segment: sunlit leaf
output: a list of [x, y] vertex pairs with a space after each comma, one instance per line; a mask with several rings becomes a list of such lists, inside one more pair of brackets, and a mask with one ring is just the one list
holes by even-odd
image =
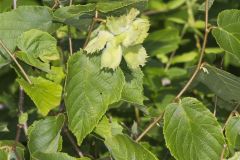
[[53, 60], [58, 60], [59, 58], [59, 54], [57, 48], [57, 40], [49, 34], [45, 32], [39, 30], [33, 29], [26, 32], [25, 32], [18, 38], [17, 43], [18, 48], [21, 50], [19, 58], [28, 64], [43, 70], [50, 69], [45, 67], [49, 67], [49, 62]]
[[40, 113], [44, 115], [47, 115], [50, 110], [56, 107], [60, 104], [62, 91], [62, 86], [53, 82], [48, 80], [41, 77], [35, 78], [37, 77], [31, 77], [31, 80], [33, 84], [31, 86], [28, 82], [23, 79], [19, 79], [17, 80], [24, 90], [33, 101], [39, 110]]

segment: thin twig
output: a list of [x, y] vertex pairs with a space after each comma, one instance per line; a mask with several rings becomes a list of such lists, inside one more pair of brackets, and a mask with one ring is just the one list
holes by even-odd
[[234, 109], [232, 111], [228, 117], [222, 129], [223, 133], [225, 129], [227, 124], [228, 124], [229, 121], [235, 113], [235, 111], [236, 113], [239, 107], [240, 107], [240, 103], [238, 103]]
[[54, 0], [54, 6], [53, 4], [52, 9], [54, 9], [60, 4], [59, 0]]
[[220, 160], [224, 160], [224, 156], [227, 146], [228, 145], [224, 144], [223, 149], [221, 153], [221, 155]]
[[[174, 50], [171, 54], [169, 58], [168, 63], [166, 65], [164, 70], [167, 71], [171, 65], [173, 59], [175, 55], [177, 50]], [[181, 40], [183, 38], [185, 34], [188, 27], [188, 24], [184, 25], [184, 26], [181, 33], [180, 38]]]
[[17, 127], [15, 141], [13, 145], [12, 149], [14, 152], [16, 156], [16, 159], [19, 160], [20, 160], [20, 158], [17, 152], [16, 147], [17, 149], [17, 143], [18, 145], [19, 141], [20, 138], [22, 125], [18, 124]]
[[72, 145], [73, 145], [74, 149], [79, 156], [79, 157], [83, 157], [84, 156], [82, 152], [80, 150], [74, 139], [69, 132], [68, 128], [65, 126], [63, 129], [64, 133], [68, 136], [67, 137]]
[[[24, 103], [24, 91], [22, 87], [20, 85], [19, 90], [19, 99], [18, 106], [19, 112], [19, 116], [24, 113], [23, 107]], [[21, 124], [25, 134], [26, 137], [27, 135], [27, 129], [28, 127], [26, 122], [23, 124]]]
[[15, 63], [22, 73], [25, 78], [28, 82], [29, 84], [33, 84], [32, 83], [29, 77], [22, 67], [17, 60], [10, 51], [4, 44], [2, 40], [0, 40], [0, 45], [8, 54]]
[[178, 100], [185, 92], [192, 83], [193, 81], [196, 77], [201, 68], [201, 66], [203, 59], [204, 55], [207, 42], [208, 36], [210, 31], [208, 27], [208, 0], [206, 0], [205, 3], [205, 11], [206, 9], [205, 14], [205, 33], [202, 47], [199, 60], [197, 66], [197, 67], [194, 72], [190, 79], [189, 80], [179, 93], [176, 97], [175, 100]]
[[215, 94], [214, 108], [214, 113], [213, 111], [214, 116], [216, 116], [217, 106], [218, 98]]
[[[71, 56], [73, 53], [72, 39], [71, 30], [70, 31], [70, 26], [68, 26], [68, 36], [69, 46], [69, 50]], [[69, 2], [69, 6], [71, 6], [73, 2], [73, 0], [70, 0]]]
[[[201, 66], [203, 58], [205, 51], [208, 36], [210, 29], [209, 31], [208, 24], [208, 0], [206, 0], [205, 3], [205, 32], [204, 39], [201, 51], [200, 56], [197, 67], [194, 72], [193, 74], [187, 83], [175, 98], [174, 101], [178, 101], [182, 95], [187, 89], [191, 84], [197, 75], [201, 68]], [[147, 127], [140, 135], [136, 140], [136, 142], [140, 141], [148, 132], [149, 131], [161, 120], [164, 115], [164, 112], [163, 112], [151, 123], [147, 126]]]
[[85, 42], [83, 47], [84, 49], [87, 45], [89, 41], [93, 30], [96, 23], [96, 19], [98, 19], [98, 11], [95, 11], [95, 15], [89, 28], [88, 34]]
[[13, 0], [13, 9], [16, 9], [17, 7], [17, 0]]
[[160, 114], [147, 128], [140, 134], [136, 140], [136, 142], [139, 142], [152, 128], [163, 118], [164, 114], [164, 112]]

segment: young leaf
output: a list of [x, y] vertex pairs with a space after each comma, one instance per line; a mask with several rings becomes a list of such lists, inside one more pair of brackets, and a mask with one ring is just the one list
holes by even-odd
[[203, 66], [205, 69], [205, 73], [203, 69], [198, 76], [198, 80], [204, 84], [218, 96], [222, 99], [229, 102], [240, 102], [240, 96], [239, 98], [240, 92], [240, 78], [225, 71], [219, 69], [215, 67], [206, 64]]
[[102, 54], [101, 57], [101, 68], [109, 68], [114, 70], [120, 65], [122, 58], [122, 49], [120, 45], [116, 45], [115, 42], [109, 42], [107, 45], [106, 49], [104, 49]]
[[122, 43], [126, 47], [132, 46], [143, 43], [144, 39], [148, 36], [148, 32], [150, 25], [149, 21], [146, 19], [141, 18], [137, 18], [137, 19], [132, 22], [134, 23], [132, 23], [127, 31], [123, 33], [124, 37], [125, 37]]
[[56, 107], [60, 104], [62, 91], [62, 86], [53, 82], [48, 80], [41, 77], [35, 78], [37, 77], [32, 77], [30, 78], [33, 84], [31, 85], [26, 81], [23, 79], [19, 79], [17, 80], [19, 84], [23, 87], [24, 90], [33, 101], [39, 110], [40, 113], [45, 116], [46, 115], [47, 115], [50, 110]]
[[113, 35], [110, 32], [106, 31], [99, 31], [98, 35], [90, 41], [84, 50], [88, 52], [86, 53], [94, 53], [99, 51], [103, 49], [106, 45], [106, 43], [112, 39], [113, 39]]
[[28, 131], [29, 138], [28, 145], [29, 150], [31, 155], [34, 156], [34, 153], [39, 152], [51, 153], [52, 152], [57, 152], [59, 148], [59, 143], [61, 143], [61, 137], [60, 133], [64, 123], [64, 115], [61, 114], [57, 116], [47, 117], [44, 119], [37, 121], [34, 122], [30, 127]]
[[118, 35], [127, 31], [132, 24], [134, 20], [140, 13], [139, 11], [133, 8], [132, 8], [128, 14], [126, 15], [124, 15], [120, 17], [108, 17], [107, 20], [106, 25], [109, 31], [115, 35]]
[[46, 79], [47, 77], [50, 81], [51, 80], [56, 83], [60, 84], [65, 77], [65, 74], [63, 70], [63, 67], [58, 67], [52, 66], [50, 72], [46, 74]]
[[43, 66], [49, 67], [49, 62], [53, 60], [58, 60], [59, 58], [59, 54], [57, 48], [57, 40], [49, 34], [45, 32], [39, 30], [33, 29], [26, 32], [25, 32], [18, 38], [17, 43], [18, 48], [21, 50], [19, 58], [30, 65], [31, 65], [43, 70], [46, 70], [46, 68], [41, 66]]
[[9, 125], [6, 123], [0, 122], [0, 132], [8, 132], [9, 131], [7, 126]]
[[33, 154], [32, 159], [35, 160], [90, 160], [90, 159], [83, 157], [85, 158], [78, 158], [72, 157], [65, 153], [60, 152], [54, 153], [38, 152], [37, 152]]
[[99, 135], [105, 139], [112, 136], [119, 134], [122, 134], [122, 131], [123, 129], [121, 125], [119, 125], [117, 121], [113, 121], [110, 123], [108, 118], [105, 115], [100, 122], [99, 122], [94, 131], [95, 133]]
[[52, 36], [48, 33], [40, 30], [34, 29], [30, 30], [25, 32], [18, 38], [17, 43], [18, 48], [24, 52], [29, 54], [34, 58], [39, 58], [41, 61], [46, 62], [59, 59], [59, 56], [57, 48], [57, 40]]
[[158, 160], [152, 153], [139, 144], [130, 139], [128, 136], [119, 134], [111, 137], [109, 137], [105, 140], [105, 144], [113, 156], [115, 160]]
[[123, 51], [124, 57], [127, 63], [130, 68], [135, 69], [139, 67], [140, 66], [144, 66], [147, 60], [146, 60], [148, 56], [145, 49], [142, 45], [138, 45], [130, 47], [127, 48]]
[[[59, 25], [52, 22], [53, 17], [52, 16], [52, 12], [50, 8], [41, 6], [21, 6], [14, 10], [13, 10], [9, 12], [5, 12], [0, 14], [0, 22], [1, 20], [0, 27], [0, 38], [8, 48], [13, 52], [16, 47], [16, 43], [18, 35], [19, 36], [24, 32], [31, 29], [38, 29], [49, 32], [54, 32], [55, 30]], [[0, 50], [2, 53], [6, 53], [5, 52], [1, 47]]]
[[16, 150], [17, 156], [16, 155], [14, 151], [12, 150], [12, 146], [15, 145], [16, 142], [12, 140], [0, 140], [0, 159], [2, 160], [17, 159], [17, 157], [18, 155], [19, 160], [23, 160], [25, 159], [24, 156], [25, 147], [22, 144], [18, 143], [16, 145]]
[[240, 116], [235, 116], [237, 117], [232, 117], [229, 121], [226, 126], [226, 137], [229, 145], [231, 149], [240, 150]]
[[122, 100], [129, 102], [134, 104], [143, 105], [144, 96], [143, 93], [143, 73], [140, 68], [136, 68], [138, 69], [130, 70], [126, 70], [125, 73], [125, 80], [126, 82], [123, 89], [122, 94]]
[[226, 160], [239, 160], [240, 158], [240, 152], [235, 152], [234, 156]]
[[215, 38], [219, 46], [227, 52], [225, 53], [232, 54], [239, 62], [240, 60], [240, 51], [239, 53], [240, 47], [240, 38], [238, 35], [238, 34], [240, 31], [240, 23], [239, 18], [240, 14], [240, 10], [225, 10], [218, 15], [218, 21], [217, 19], [218, 25], [218, 27], [213, 29], [213, 35]]
[[84, 54], [80, 51], [71, 57], [68, 62], [68, 70], [65, 91], [65, 101], [67, 113], [68, 114], [69, 126], [70, 129], [76, 137], [79, 145], [83, 140], [96, 126], [100, 120], [107, 110], [109, 105], [120, 100], [123, 87], [124, 83], [124, 76], [121, 70], [117, 69], [113, 72], [101, 70], [100, 61], [100, 56], [89, 57]]
[[221, 128], [213, 114], [200, 102], [196, 99], [188, 97], [189, 98], [184, 98], [177, 103], [173, 103], [168, 105], [165, 112], [164, 119], [164, 135], [166, 142], [167, 147], [170, 149], [171, 153], [176, 159], [181, 160], [194, 160], [198, 159], [205, 160], [217, 160], [221, 155], [223, 148], [224, 142], [224, 138], [222, 133]]

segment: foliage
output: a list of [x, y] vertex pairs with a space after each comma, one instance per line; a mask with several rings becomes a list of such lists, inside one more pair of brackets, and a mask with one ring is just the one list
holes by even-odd
[[239, 115], [240, 101], [240, 71], [240, 20], [240, 2], [233, 0], [173, 0], [169, 1], [159, 0], [53, 0], [17, 0], [16, 9], [10, 0], [0, 0], [0, 133], [0, 160], [7, 160], [106, 160], [110, 159], [121, 160], [209, 160], [240, 159], [240, 119]]

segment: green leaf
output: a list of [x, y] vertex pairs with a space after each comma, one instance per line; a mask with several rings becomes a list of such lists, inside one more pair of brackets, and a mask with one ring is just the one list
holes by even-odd
[[[59, 25], [52, 22], [53, 16], [52, 18], [52, 13], [50, 8], [41, 6], [21, 6], [14, 10], [13, 10], [9, 12], [5, 12], [0, 14], [0, 22], [1, 20], [0, 27], [0, 38], [9, 49], [9, 50], [13, 52], [16, 47], [16, 43], [18, 36], [19, 36], [24, 32], [31, 29], [37, 29], [49, 32], [54, 32], [55, 30]], [[6, 53], [5, 52], [1, 47], [0, 50], [2, 53]]]
[[109, 137], [105, 140], [105, 144], [113, 156], [115, 160], [158, 160], [152, 153], [139, 144], [130, 139], [128, 136], [119, 134], [111, 137]]
[[144, 98], [143, 91], [143, 73], [140, 68], [136, 68], [138, 69], [130, 70], [126, 70], [124, 71], [125, 75], [125, 80], [126, 82], [123, 89], [122, 94], [122, 100], [129, 102], [134, 104], [143, 105]]
[[58, 67], [52, 66], [50, 72], [46, 74], [46, 78], [48, 78], [50, 80], [54, 81], [56, 83], [60, 84], [65, 77], [65, 74], [63, 70], [63, 67]]
[[146, 40], [145, 45], [147, 52], [152, 56], [169, 53], [176, 50], [178, 48], [181, 38], [180, 38], [178, 30], [173, 28], [169, 28], [161, 30], [160, 30], [150, 33]]
[[75, 5], [64, 7], [62, 7], [58, 9], [54, 12], [54, 19], [60, 22], [77, 27], [83, 29], [81, 28], [87, 29], [92, 20], [95, 10], [95, 4], [89, 4], [91, 3], [84, 5]]
[[40, 113], [45, 116], [46, 115], [47, 115], [50, 110], [56, 107], [60, 104], [62, 91], [62, 86], [53, 82], [48, 80], [41, 77], [35, 78], [37, 77], [32, 77], [30, 78], [33, 84], [31, 85], [26, 81], [22, 79], [17, 79], [18, 83], [22, 86], [24, 90], [27, 94], [33, 101], [39, 110]]
[[108, 43], [106, 49], [104, 49], [102, 54], [101, 57], [101, 68], [107, 68], [115, 70], [120, 64], [122, 59], [122, 48], [119, 44], [118, 46], [114, 41]]
[[65, 91], [65, 100], [66, 108], [69, 120], [69, 128], [77, 138], [78, 144], [80, 144], [83, 140], [96, 126], [100, 120], [107, 110], [109, 105], [120, 100], [123, 87], [124, 83], [124, 75], [120, 69], [116, 69], [114, 72], [110, 71], [101, 70], [100, 61], [100, 57], [98, 56], [89, 57], [84, 54], [80, 51], [71, 57], [68, 62], [68, 70]]
[[126, 10], [130, 10], [132, 8], [136, 8], [140, 10], [144, 9], [145, 8], [146, 8], [148, 0], [124, 0], [120, 1], [115, 0], [111, 1], [111, 3], [102, 1], [101, 3], [101, 1], [97, 3], [96, 8], [99, 11], [105, 13], [117, 12], [119, 15], [119, 11], [121, 14], [121, 10], [122, 10], [126, 12]]
[[194, 60], [198, 55], [198, 52], [194, 51], [190, 51], [192, 52], [183, 53], [180, 55], [175, 56], [172, 60], [172, 64], [183, 63], [190, 62]]
[[135, 69], [139, 67], [140, 66], [144, 66], [147, 60], [145, 60], [149, 57], [148, 56], [145, 49], [142, 45], [135, 45], [137, 46], [132, 46], [125, 49], [124, 50], [123, 52], [125, 61], [126, 61], [128, 66], [133, 69]]
[[59, 147], [59, 143], [61, 142], [61, 137], [60, 133], [64, 123], [64, 116], [65, 115], [61, 114], [57, 116], [45, 117], [47, 118], [43, 119], [38, 121], [36, 121], [29, 127], [28, 132], [29, 137], [28, 146], [30, 153], [33, 157], [36, 152], [44, 152], [46, 153], [57, 152]]
[[8, 127], [8, 124], [3, 122], [0, 122], [0, 132], [8, 132], [9, 131], [7, 125]]
[[111, 124], [109, 120], [105, 115], [98, 124], [95, 129], [94, 132], [102, 137], [106, 139], [107, 138], [118, 134], [122, 134], [122, 132], [123, 128], [119, 125], [117, 121], [113, 120], [110, 121], [112, 121]]
[[41, 152], [37, 152], [33, 154], [32, 159], [35, 160], [91, 160], [87, 158], [78, 158], [72, 157], [65, 153], [60, 152], [54, 153], [47, 153]]
[[[203, 68], [198, 76], [198, 80], [204, 84], [213, 92], [222, 99], [228, 102], [235, 102], [239, 103], [240, 101], [240, 96], [239, 98], [240, 92], [240, 78], [225, 71], [219, 69], [215, 67], [205, 64], [203, 67]], [[205, 73], [204, 71], [205, 69]]]
[[49, 66], [50, 66], [49, 62], [54, 60], [58, 60], [59, 58], [59, 54], [57, 48], [57, 40], [49, 34], [46, 32], [41, 31], [36, 29], [33, 29], [26, 32], [25, 32], [18, 38], [17, 43], [18, 48], [21, 50], [19, 58], [28, 64], [43, 70], [48, 71], [50, 70]]
[[25, 124], [27, 122], [28, 118], [28, 113], [24, 112], [26, 113], [21, 113], [19, 117], [18, 123], [21, 124]]
[[16, 144], [16, 148], [17, 156], [16, 156], [15, 152], [12, 150], [12, 146], [15, 145], [15, 141], [13, 140], [0, 140], [0, 159], [3, 160], [10, 160], [15, 159], [13, 160], [17, 159], [17, 158], [18, 155], [19, 159], [19, 160], [23, 160], [25, 159], [24, 156], [25, 147], [22, 144], [18, 143]]
[[239, 34], [240, 30], [240, 23], [239, 18], [240, 14], [240, 10], [225, 10], [218, 15], [218, 27], [213, 29], [213, 35], [215, 38], [219, 46], [227, 52], [225, 53], [232, 54], [239, 62], [240, 60], [240, 51], [239, 53], [240, 47], [240, 38]]
[[226, 138], [230, 147], [235, 150], [240, 150], [240, 116], [235, 116], [237, 117], [232, 117], [228, 122], [226, 126]]
[[218, 160], [221, 155], [224, 143], [224, 139], [221, 128], [213, 114], [200, 102], [196, 99], [188, 97], [182, 99], [177, 103], [173, 103], [168, 105], [165, 112], [164, 119], [164, 135], [166, 142], [167, 147], [170, 149], [171, 153], [176, 159], [181, 160], [195, 160], [199, 159], [203, 160]]
[[159, 11], [164, 12], [175, 9], [179, 7], [186, 2], [184, 1], [186, 0], [173, 0], [169, 1], [159, 0], [150, 0], [149, 3], [149, 8], [155, 9], [155, 10]]
[[239, 160], [240, 158], [240, 152], [235, 152], [234, 156], [226, 160]]

